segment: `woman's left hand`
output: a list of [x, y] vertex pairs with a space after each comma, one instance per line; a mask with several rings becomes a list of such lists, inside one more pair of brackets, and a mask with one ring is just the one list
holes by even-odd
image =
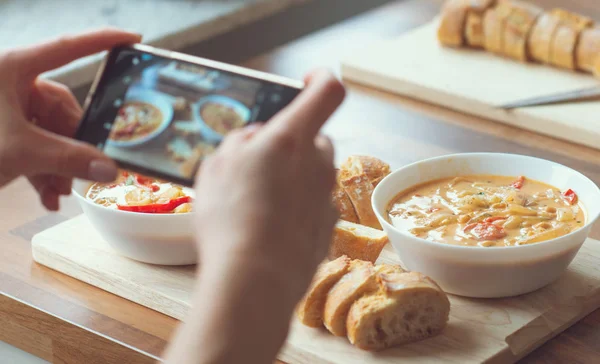
[[72, 139], [82, 114], [81, 106], [67, 87], [61, 84], [38, 77], [41, 73], [58, 68], [75, 60], [111, 48], [116, 45], [138, 43], [142, 39], [139, 35], [113, 29], [105, 29], [97, 31], [58, 39], [46, 43], [0, 53], [0, 188], [21, 175], [26, 176], [37, 191], [44, 206], [50, 210], [57, 210], [59, 206], [59, 196], [70, 194], [72, 179], [77, 178], [106, 182], [114, 179], [117, 172], [114, 162], [93, 146]]

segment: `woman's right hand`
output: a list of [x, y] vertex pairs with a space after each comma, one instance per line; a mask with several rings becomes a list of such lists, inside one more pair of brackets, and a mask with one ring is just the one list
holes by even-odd
[[330, 72], [319, 70], [306, 77], [306, 87], [293, 102], [262, 127], [252, 126], [230, 134], [216, 152], [204, 162], [197, 178], [197, 232], [202, 272], [215, 267], [234, 267], [241, 274], [259, 271], [278, 278], [292, 302], [297, 302], [306, 289], [317, 266], [326, 256], [337, 214], [331, 204], [331, 194], [335, 181], [333, 146], [328, 138], [319, 133], [322, 126], [345, 98], [345, 89]]

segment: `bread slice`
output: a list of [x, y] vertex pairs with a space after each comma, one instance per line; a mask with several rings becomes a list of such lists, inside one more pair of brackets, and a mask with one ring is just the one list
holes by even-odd
[[372, 263], [358, 260], [353, 260], [350, 264], [349, 271], [332, 287], [327, 296], [324, 309], [323, 320], [325, 327], [333, 334], [337, 336], [346, 336], [346, 319], [351, 306], [354, 302], [365, 294], [374, 292], [378, 289], [377, 276], [374, 267]]
[[592, 73], [597, 60], [600, 59], [600, 28], [598, 25], [597, 27], [586, 29], [582, 31], [577, 47], [576, 54], [576, 65], [579, 70]]
[[321, 327], [323, 324], [323, 313], [328, 292], [349, 270], [351, 259], [346, 256], [341, 256], [338, 258], [320, 265], [306, 294], [296, 308], [296, 312], [299, 319], [303, 324], [312, 327]]
[[543, 13], [538, 19], [530, 33], [528, 43], [527, 45], [529, 54], [532, 60], [543, 63], [550, 63], [551, 46], [554, 35], [560, 23], [560, 19], [550, 13]]
[[364, 350], [377, 351], [394, 346], [424, 339], [438, 334], [446, 327], [449, 317], [450, 303], [446, 295], [433, 280], [418, 272], [400, 273], [393, 272], [379, 274], [380, 289], [377, 293], [364, 296], [356, 301], [350, 309], [347, 320], [347, 332], [348, 338], [352, 344]]
[[485, 12], [495, 4], [496, 0], [479, 0], [472, 3], [467, 12], [465, 28], [465, 41], [468, 46], [476, 48], [484, 48], [484, 37], [483, 20]]
[[440, 43], [446, 46], [459, 47], [464, 44], [464, 30], [468, 5], [468, 1], [464, 0], [448, 0], [444, 5], [441, 12], [440, 21], [437, 34], [438, 39]]
[[360, 223], [367, 226], [382, 230], [381, 226], [373, 210], [371, 203], [371, 197], [374, 189], [372, 184], [366, 175], [363, 174], [350, 177], [343, 180], [341, 182], [345, 191], [353, 205]]
[[375, 263], [381, 252], [384, 247], [389, 241], [387, 236], [383, 231], [343, 220], [339, 220], [334, 229], [333, 237], [329, 253], [329, 258], [334, 259], [345, 255], [353, 259], [358, 259]]
[[508, 57], [523, 62], [528, 61], [527, 43], [529, 35], [539, 16], [543, 13], [542, 9], [531, 4], [518, 1], [511, 1], [512, 10], [506, 19], [504, 31], [503, 48], [503, 54]]
[[334, 205], [339, 214], [339, 218], [351, 222], [358, 223], [359, 220], [354, 207], [351, 201], [343, 187], [340, 179], [340, 175], [341, 171], [337, 170], [337, 182], [334, 188], [332, 195]]
[[510, 1], [502, 1], [494, 8], [489, 10], [485, 13], [483, 21], [484, 37], [484, 48], [489, 52], [497, 54], [503, 54], [504, 42], [504, 32], [506, 20], [512, 10], [512, 6]]
[[373, 157], [361, 155], [352, 155], [341, 165], [341, 169], [351, 176], [366, 175], [367, 177], [374, 187], [384, 178], [391, 173], [390, 166], [381, 160]]
[[593, 23], [591, 19], [560, 9], [554, 9], [551, 13], [561, 21], [557, 28], [551, 41], [550, 56], [550, 64], [560, 67], [575, 70], [576, 68], [576, 49], [581, 32], [586, 28], [591, 27]]

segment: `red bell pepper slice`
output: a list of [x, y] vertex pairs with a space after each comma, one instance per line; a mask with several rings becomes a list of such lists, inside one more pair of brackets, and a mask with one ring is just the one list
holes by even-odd
[[525, 181], [525, 177], [523, 176], [519, 176], [516, 181], [515, 181], [510, 185], [513, 187], [517, 189], [521, 189], [522, 188]]
[[467, 225], [464, 230], [465, 232], [469, 232], [473, 235], [479, 240], [497, 240], [502, 238], [507, 235], [504, 229], [492, 223], [484, 222]]
[[190, 196], [185, 196], [173, 199], [166, 203], [160, 203], [135, 206], [137, 205], [117, 205], [117, 209], [124, 211], [143, 213], [169, 213], [179, 206], [192, 200]]
[[571, 205], [573, 205], [577, 203], [578, 201], [578, 197], [576, 193], [571, 189], [569, 189], [562, 194], [564, 199]]
[[505, 218], [507, 217], [497, 216], [495, 217], [489, 217], [483, 220], [486, 223], [492, 223], [496, 221], [503, 220], [507, 219]]

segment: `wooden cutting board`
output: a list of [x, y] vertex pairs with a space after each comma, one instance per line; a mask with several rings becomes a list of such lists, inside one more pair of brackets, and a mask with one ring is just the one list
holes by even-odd
[[[443, 334], [434, 338], [377, 353], [369, 353], [353, 347], [346, 339], [332, 336], [324, 330], [305, 327], [294, 319], [289, 337], [279, 357], [288, 363], [345, 363], [396, 363], [402, 359], [417, 363], [501, 363], [514, 362], [600, 306], [600, 242], [589, 239], [584, 245], [564, 276], [558, 281], [538, 291], [519, 297], [503, 299], [470, 299], [451, 296], [451, 316], [449, 325]], [[178, 319], [183, 319], [189, 308], [195, 272], [195, 267], [169, 267], [144, 264], [122, 257], [112, 250], [93, 228], [85, 216], [81, 215], [51, 228], [35, 236], [32, 241], [33, 257], [39, 263], [93, 285]], [[381, 255], [380, 262], [400, 264], [398, 258], [388, 245]]]
[[481, 50], [443, 48], [436, 39], [437, 19], [430, 23], [396, 38], [365, 46], [342, 61], [342, 74], [345, 79], [467, 113], [494, 120], [547, 135], [600, 149], [600, 100], [517, 109], [510, 111], [494, 108], [498, 105], [527, 98], [574, 90], [585, 87], [600, 86], [600, 80], [588, 74], [577, 73], [537, 64], [526, 64], [496, 56]]

